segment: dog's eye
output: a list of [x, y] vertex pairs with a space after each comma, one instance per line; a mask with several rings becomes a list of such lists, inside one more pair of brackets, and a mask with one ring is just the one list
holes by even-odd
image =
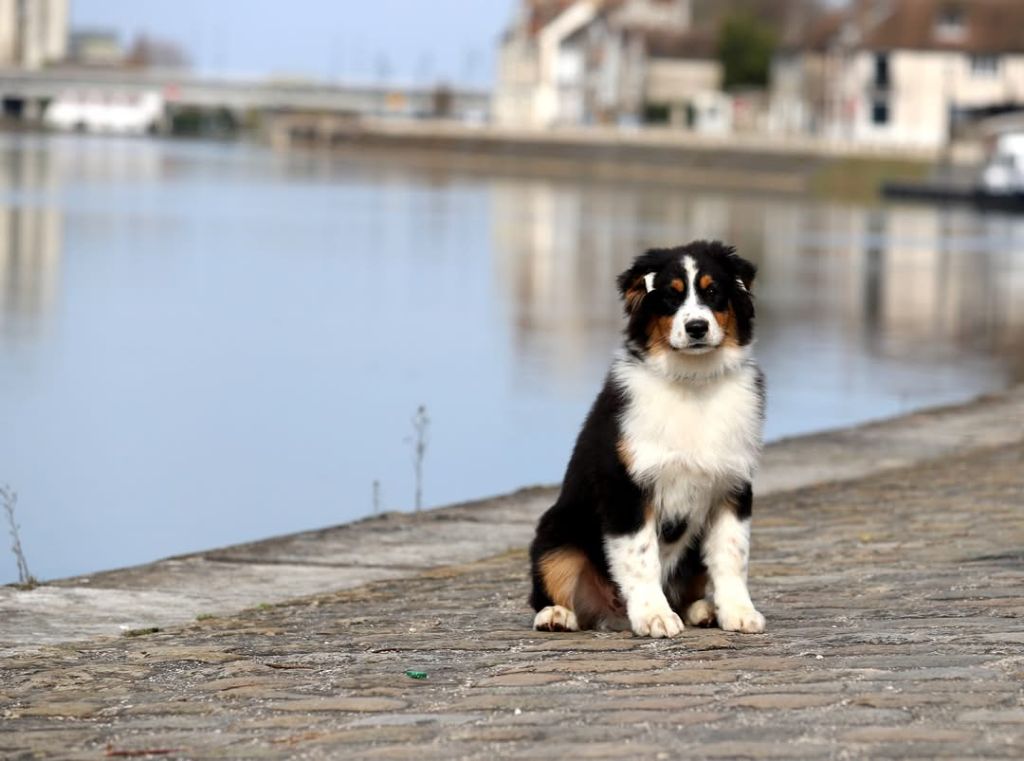
[[717, 295], [718, 291], [717, 287], [713, 284], [711, 284], [705, 289], [705, 293], [708, 298], [713, 298]]

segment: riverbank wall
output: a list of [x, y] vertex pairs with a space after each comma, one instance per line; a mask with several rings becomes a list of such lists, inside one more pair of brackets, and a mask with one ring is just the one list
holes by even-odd
[[937, 164], [950, 157], [935, 150], [887, 148], [807, 139], [748, 135], [708, 136], [668, 129], [563, 128], [546, 130], [530, 130], [437, 121], [408, 122], [310, 115], [268, 116], [262, 128], [262, 137], [278, 150], [335, 151], [372, 160], [400, 160], [421, 165], [494, 173], [592, 179], [774, 193], [821, 193], [851, 197], [874, 197], [882, 180], [917, 180], [933, 172]]

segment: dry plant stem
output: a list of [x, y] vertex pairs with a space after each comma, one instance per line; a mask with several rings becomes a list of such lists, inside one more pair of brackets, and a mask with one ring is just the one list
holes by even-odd
[[19, 528], [15, 516], [15, 510], [17, 502], [17, 494], [9, 485], [2, 485], [0, 489], [0, 500], [3, 504], [3, 508], [7, 518], [12, 543], [11, 548], [17, 562], [19, 582], [19, 586], [31, 588], [36, 585], [37, 581], [30, 573], [20, 539]]
[[423, 463], [428, 444], [428, 436], [430, 421], [425, 405], [420, 405], [412, 420], [415, 437], [413, 441], [414, 451], [415, 489], [415, 498], [414, 502], [416, 512], [422, 509]]

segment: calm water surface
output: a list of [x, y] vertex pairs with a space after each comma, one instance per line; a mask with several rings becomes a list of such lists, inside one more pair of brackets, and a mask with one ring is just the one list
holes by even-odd
[[[424, 501], [434, 506], [559, 479], [576, 431], [599, 385], [621, 329], [613, 279], [642, 248], [707, 236], [727, 239], [760, 265], [758, 353], [769, 379], [768, 436], [774, 438], [863, 421], [1002, 388], [1024, 376], [1024, 218], [911, 206], [875, 208], [791, 198], [454, 174], [338, 157], [280, 156], [253, 146], [6, 135], [0, 140], [0, 480], [18, 489], [23, 542], [33, 573], [46, 579], [350, 520], [371, 513], [376, 479], [385, 509], [409, 509], [413, 498], [411, 415], [422, 402], [433, 419], [425, 465]], [[0, 583], [16, 578], [14, 559], [0, 551]]]

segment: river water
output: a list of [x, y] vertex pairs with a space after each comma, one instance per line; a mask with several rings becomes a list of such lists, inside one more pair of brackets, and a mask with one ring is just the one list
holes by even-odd
[[[576, 432], [618, 342], [621, 323], [613, 278], [643, 248], [703, 237], [723, 237], [758, 264], [758, 353], [769, 380], [768, 437], [776, 438], [869, 420], [1006, 387], [1024, 376], [1024, 218], [911, 205], [872, 206], [788, 197], [450, 172], [412, 167], [400, 159], [276, 154], [254, 145], [11, 135], [0, 137], [0, 481], [17, 489], [22, 542], [32, 572], [47, 579], [361, 518], [374, 510], [376, 480], [382, 509], [410, 509], [414, 502], [413, 414], [422, 403], [430, 418], [423, 468], [423, 501], [432, 506], [559, 480]], [[16, 578], [14, 558], [0, 551], [0, 583]]]

